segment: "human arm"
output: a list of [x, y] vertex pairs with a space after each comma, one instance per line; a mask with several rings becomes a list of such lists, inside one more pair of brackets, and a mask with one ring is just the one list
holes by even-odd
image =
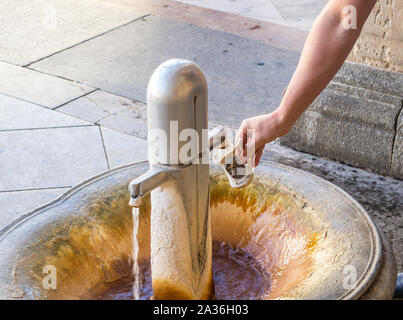
[[[358, 38], [363, 26], [377, 0], [330, 0], [316, 19], [306, 41], [297, 67], [290, 81], [279, 107], [272, 113], [258, 116], [244, 120], [237, 134], [236, 141], [243, 141], [242, 152], [237, 152], [241, 159], [246, 161], [245, 157], [248, 149], [247, 130], [253, 130], [250, 139], [255, 142], [253, 148], [255, 156], [255, 167], [259, 162], [265, 145], [288, 132], [297, 120], [328, 84], [343, 64]], [[346, 6], [354, 6], [356, 10], [356, 29], [346, 28]]]

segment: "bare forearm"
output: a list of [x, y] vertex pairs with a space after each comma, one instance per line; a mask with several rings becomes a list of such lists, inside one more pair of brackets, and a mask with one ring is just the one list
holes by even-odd
[[[289, 84], [280, 106], [277, 111], [288, 125], [291, 126], [327, 85], [341, 67], [354, 45], [369, 14], [376, 0], [331, 0], [316, 20], [307, 39], [296, 70]], [[346, 29], [344, 19], [343, 8], [348, 5], [354, 5], [357, 9], [357, 29]]]

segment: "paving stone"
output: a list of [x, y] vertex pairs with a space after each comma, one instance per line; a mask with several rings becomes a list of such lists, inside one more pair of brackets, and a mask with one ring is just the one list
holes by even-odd
[[107, 169], [107, 164], [99, 127], [95, 126], [88, 127], [75, 127], [65, 128], [7, 131], [0, 132], [0, 191], [60, 187], [72, 186], [87, 178]]
[[320, 12], [329, 0], [301, 0], [297, 1], [293, 0], [270, 0], [274, 5], [287, 22], [289, 26], [303, 30], [309, 31], [314, 21]]
[[[141, 12], [182, 22], [236, 35], [268, 44], [301, 52], [308, 32], [267, 21], [231, 13], [211, 9], [170, 0], [99, 0], [130, 7]], [[221, 10], [231, 11], [235, 1], [231, 0], [231, 4]], [[214, 1], [214, 5], [219, 5], [226, 0]], [[265, 4], [262, 13], [269, 7]], [[240, 0], [244, 3], [246, 1]]]
[[44, 128], [66, 126], [76, 126], [89, 125], [89, 123], [85, 121], [42, 107], [37, 105], [0, 94], [0, 130], [30, 129], [33, 128]]
[[39, 72], [0, 61], [0, 89], [0, 93], [15, 97], [24, 100], [49, 108], [54, 108], [81, 96], [94, 90], [91, 88], [71, 81], [48, 75]]
[[56, 189], [49, 189], [33, 190], [10, 192], [0, 192], [0, 230], [7, 225], [24, 214], [28, 212], [46, 204], [54, 200], [60, 195], [68, 190], [68, 188], [60, 188]]
[[[136, 136], [142, 139], [147, 139], [147, 123], [146, 104], [106, 92], [101, 90], [99, 90], [71, 102], [56, 110], [86, 120], [95, 124], [100, 124], [104, 127], [110, 128], [116, 131], [128, 134], [129, 135]], [[211, 129], [222, 124], [215, 122], [209, 121], [208, 126]]]
[[144, 104], [130, 99], [112, 94], [101, 90], [98, 90], [94, 92], [71, 102], [57, 109], [58, 111], [75, 116], [75, 117], [95, 123], [112, 115], [118, 115], [124, 117], [128, 117], [140, 119], [145, 119], [146, 115], [146, 109]]
[[222, 0], [218, 1], [214, 0], [179, 0], [179, 2], [185, 3], [202, 7], [220, 11], [226, 12], [270, 22], [279, 24], [284, 25], [288, 25], [287, 21], [283, 17], [280, 13], [272, 3], [271, 1], [263, 0], [256, 0], [252, 1], [248, 0]]
[[183, 58], [195, 61], [205, 73], [209, 87], [209, 118], [213, 121], [219, 121], [224, 118], [231, 125], [238, 126], [243, 118], [271, 111], [277, 107], [281, 99], [281, 93], [291, 77], [297, 63], [299, 53], [229, 34], [153, 16], [139, 20], [102, 36], [62, 52], [32, 65], [32, 68], [79, 81], [93, 87], [100, 88], [112, 93], [145, 102], [146, 87], [152, 73], [158, 65], [170, 58]]
[[140, 17], [133, 9], [95, 0], [19, 0], [1, 0], [0, 5], [1, 18], [0, 23], [0, 48], [0, 59], [6, 61], [21, 65], [25, 65], [105, 32]]
[[110, 167], [112, 168], [138, 161], [142, 161], [147, 159], [147, 144], [146, 140], [135, 137], [112, 130], [105, 128], [101, 128], [103, 136], [104, 143]]
[[136, 136], [143, 139], [147, 139], [147, 124], [145, 120], [141, 119], [112, 115], [99, 122], [103, 126], [113, 129], [120, 132], [127, 133], [125, 134]]

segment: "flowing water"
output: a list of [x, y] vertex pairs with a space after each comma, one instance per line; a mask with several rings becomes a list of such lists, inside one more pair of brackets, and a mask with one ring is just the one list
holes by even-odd
[[[252, 300], [261, 299], [270, 289], [270, 279], [268, 274], [264, 272], [256, 260], [243, 250], [232, 247], [225, 243], [217, 242], [213, 242], [213, 275], [215, 287], [215, 293], [216, 299], [223, 300], [231, 300], [248, 299]], [[137, 276], [120, 280], [113, 284], [100, 298], [107, 300], [131, 300], [138, 294], [138, 299], [150, 299], [152, 296], [152, 283], [150, 267], [150, 262], [148, 260], [137, 263]], [[135, 284], [140, 282], [140, 278], [143, 285], [139, 286]]]
[[133, 223], [133, 275], [134, 279], [132, 287], [133, 294], [133, 298], [136, 300], [140, 300], [140, 295], [141, 279], [139, 266], [138, 259], [138, 255], [139, 249], [137, 233], [138, 234], [139, 223], [140, 209], [139, 207], [133, 207], [132, 209]]

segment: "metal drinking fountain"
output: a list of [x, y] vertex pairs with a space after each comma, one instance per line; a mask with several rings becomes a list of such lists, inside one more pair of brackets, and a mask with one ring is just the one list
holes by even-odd
[[208, 151], [222, 141], [224, 130], [220, 127], [213, 129], [207, 137], [208, 117], [207, 83], [201, 70], [195, 63], [186, 60], [172, 59], [160, 65], [154, 72], [149, 82], [147, 90], [148, 144], [149, 171], [132, 181], [129, 186], [131, 198], [130, 205], [135, 207], [140, 205], [142, 197], [151, 192], [151, 265], [154, 299], [207, 299], [212, 297], [214, 290], [212, 275], [212, 243], [209, 210], [209, 174]]

